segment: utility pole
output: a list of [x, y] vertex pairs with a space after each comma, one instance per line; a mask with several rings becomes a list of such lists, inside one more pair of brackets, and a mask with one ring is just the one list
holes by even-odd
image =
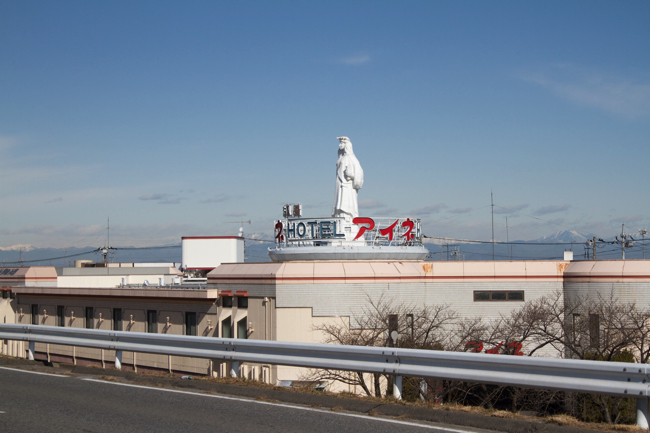
[[595, 262], [596, 258], [596, 238], [594, 235], [593, 240], [593, 259]]
[[110, 246], [110, 219], [111, 218], [107, 217], [107, 240], [106, 247], [102, 249], [104, 266], [107, 267], [108, 260], [107, 259]]
[[618, 235], [616, 235], [616, 243], [620, 243], [622, 248], [622, 259], [625, 260], [625, 249], [626, 247], [631, 248], [634, 244], [633, 242], [634, 240], [630, 234], [625, 235], [624, 230], [624, 224], [622, 224], [622, 231], [620, 236], [620, 240]]
[[[447, 251], [446, 254], [447, 258], [445, 259], [448, 261], [450, 261], [450, 253], [449, 247], [455, 247], [457, 249], [458, 246], [459, 248], [459, 244], [444, 244], [441, 246], [445, 246]], [[453, 250], [451, 255], [454, 256], [456, 253], [456, 256], [455, 260], [457, 260], [457, 255], [459, 252], [457, 251], [454, 253]], [[442, 252], [441, 254], [441, 262], [442, 260]]]
[[492, 247], [493, 253], [493, 262], [495, 259], [495, 248], [494, 229], [494, 208], [493, 197], [493, 193], [491, 190], [491, 200], [492, 220], [492, 241], [493, 249]]
[[647, 234], [647, 230], [644, 228], [645, 229], [640, 229], [639, 231], [642, 236], [643, 240], [642, 247], [643, 254], [643, 258], [645, 261], [645, 235]]
[[510, 261], [511, 259], [511, 252], [509, 242], [509, 231], [508, 218], [506, 215], [506, 227], [507, 239], [508, 257]]

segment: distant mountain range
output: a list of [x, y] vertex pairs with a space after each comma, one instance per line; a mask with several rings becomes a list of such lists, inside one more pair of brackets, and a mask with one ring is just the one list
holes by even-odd
[[[575, 259], [591, 257], [592, 249], [585, 246], [587, 240], [593, 238], [594, 234], [583, 234], [573, 230], [564, 230], [533, 240], [523, 241], [519, 240], [511, 241], [509, 245], [498, 243], [493, 245], [489, 242], [477, 244], [451, 239], [427, 239], [425, 245], [431, 253], [428, 260], [453, 260], [457, 258], [461, 260], [535, 260], [562, 259], [565, 250], [573, 250]], [[17, 266], [21, 263], [24, 265], [65, 267], [74, 265], [74, 260], [85, 259], [99, 262], [104, 259], [96, 247], [38, 248], [27, 245], [23, 245], [16, 249], [10, 248], [0, 249], [0, 266]], [[119, 247], [109, 253], [109, 262], [136, 263], [181, 263], [181, 244], [173, 245], [143, 248]], [[274, 245], [272, 237], [266, 234], [255, 233], [246, 235], [245, 255], [247, 262], [269, 262], [268, 248]], [[596, 252], [599, 259], [621, 259], [621, 247], [617, 245], [601, 245]], [[643, 244], [637, 240], [634, 247], [626, 250], [626, 259], [639, 259], [643, 257]], [[650, 245], [647, 245], [647, 257], [650, 258]], [[614, 240], [613, 237], [604, 240]]]
[[559, 231], [551, 235], [541, 237], [533, 241], [526, 241], [529, 242], [549, 243], [560, 242], [564, 242], [566, 243], [577, 242], [583, 243], [592, 238], [595, 236], [592, 234], [582, 234], [574, 230], [562, 230], [564, 231]]

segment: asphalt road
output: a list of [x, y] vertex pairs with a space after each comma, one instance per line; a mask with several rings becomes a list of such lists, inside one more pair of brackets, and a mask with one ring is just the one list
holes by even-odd
[[390, 432], [476, 432], [476, 429], [441, 427], [431, 423], [369, 416], [357, 413], [236, 397], [198, 391], [160, 388], [110, 381], [99, 380], [97, 376], [90, 377], [30, 372], [0, 366], [0, 432], [180, 432], [184, 431], [199, 432], [335, 432], [339, 433], [371, 431], [375, 433]]

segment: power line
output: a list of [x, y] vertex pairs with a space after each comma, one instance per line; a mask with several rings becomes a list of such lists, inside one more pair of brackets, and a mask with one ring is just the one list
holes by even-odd
[[32, 263], [56, 260], [68, 258], [76, 257], [93, 253], [96, 253], [102, 250], [98, 248], [98, 249], [93, 250], [75, 254], [56, 257], [51, 258], [47, 258], [35, 260], [25, 260], [13, 262], [2, 262], [5, 264], [11, 264]]
[[450, 238], [442, 237], [438, 237], [422, 236], [423, 239], [437, 239], [441, 241], [450, 241], [463, 243], [478, 244], [491, 244], [493, 243], [499, 245], [529, 245], [533, 246], [552, 245], [584, 245], [586, 242], [556, 242], [552, 243], [548, 242], [518, 242], [488, 241], [461, 239]]

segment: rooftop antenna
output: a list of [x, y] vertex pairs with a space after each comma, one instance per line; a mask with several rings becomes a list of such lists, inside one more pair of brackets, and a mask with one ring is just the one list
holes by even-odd
[[[244, 238], [244, 224], [246, 223], [251, 224], [251, 220], [245, 221], [242, 218], [240, 221], [228, 222], [223, 222], [226, 223], [233, 223], [240, 224], [240, 227], [238, 235], [239, 237]], [[245, 256], [245, 239], [244, 241], [244, 252], [243, 250], [244, 256], [244, 262], [246, 261]]]
[[242, 218], [240, 221], [228, 222], [222, 222], [225, 223], [229, 223], [240, 224], [239, 235], [241, 237], [245, 236], [244, 235], [244, 224], [247, 223], [250, 225], [251, 224], [251, 220], [245, 221]]
[[107, 241], [105, 246], [101, 248], [103, 256], [103, 261], [105, 266], [107, 267], [109, 250], [114, 248], [110, 247], [110, 219], [111, 218], [107, 217]]
[[495, 250], [494, 221], [494, 212], [493, 193], [491, 189], [491, 200], [492, 220], [492, 242], [493, 258], [493, 262], [495, 259]]

